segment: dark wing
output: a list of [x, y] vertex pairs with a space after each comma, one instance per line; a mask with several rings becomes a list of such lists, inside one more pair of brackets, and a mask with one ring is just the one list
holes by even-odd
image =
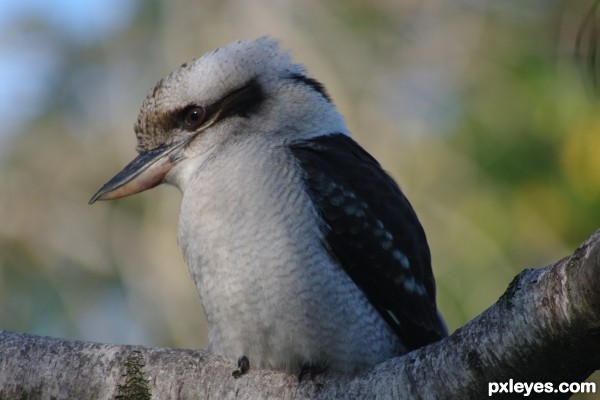
[[323, 220], [327, 249], [367, 297], [409, 350], [423, 346], [447, 336], [446, 329], [437, 312], [435, 300], [435, 285], [431, 267], [431, 258], [425, 234], [412, 207], [395, 182], [380, 166], [378, 162], [348, 136], [341, 134], [333, 134], [290, 144], [291, 151], [298, 160], [305, 173], [304, 177], [308, 192]]

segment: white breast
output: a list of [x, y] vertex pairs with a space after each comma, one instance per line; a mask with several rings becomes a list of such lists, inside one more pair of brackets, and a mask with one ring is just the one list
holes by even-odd
[[181, 167], [189, 177], [184, 189], [179, 228], [179, 241], [203, 302], [209, 325], [209, 350], [234, 360], [243, 355], [248, 356], [252, 367], [280, 369], [297, 372], [304, 365], [327, 365], [330, 371], [352, 373], [400, 353], [402, 349], [396, 336], [347, 275], [330, 257], [325, 248], [318, 215], [303, 187], [302, 172], [291, 154], [271, 139], [254, 137], [252, 141], [238, 138], [204, 160], [199, 158], [187, 160]]

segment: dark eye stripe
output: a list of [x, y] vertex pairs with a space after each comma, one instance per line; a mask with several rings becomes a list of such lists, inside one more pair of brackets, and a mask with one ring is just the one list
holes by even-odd
[[214, 107], [219, 114], [219, 119], [223, 119], [231, 116], [236, 115], [246, 118], [258, 111], [259, 108], [265, 99], [266, 97], [260, 84], [256, 78], [253, 78], [242, 87], [232, 92], [225, 97], [211, 108]]
[[310, 86], [314, 90], [323, 96], [327, 101], [331, 103], [332, 101], [323, 84], [317, 80], [306, 76], [302, 74], [290, 74], [289, 78], [297, 82]]
[[266, 97], [259, 82], [255, 79], [251, 79], [242, 87], [233, 91], [215, 103], [207, 107], [192, 104], [180, 109], [175, 110], [168, 113], [166, 118], [162, 118], [164, 131], [168, 131], [177, 126], [182, 127], [187, 130], [196, 130], [213, 117], [216, 116], [214, 123], [232, 116], [240, 116], [246, 118], [258, 111]]

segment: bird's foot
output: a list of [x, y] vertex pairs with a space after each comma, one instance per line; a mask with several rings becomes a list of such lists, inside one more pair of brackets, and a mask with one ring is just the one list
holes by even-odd
[[326, 368], [322, 365], [316, 365], [304, 364], [302, 367], [298, 376], [298, 382], [300, 383], [302, 382], [304, 378], [308, 377], [312, 380], [318, 375], [324, 372], [325, 372]]
[[250, 368], [250, 365], [249, 360], [247, 356], [243, 355], [238, 360], [238, 369], [237, 369], [232, 372], [232, 376], [237, 379], [248, 372]]

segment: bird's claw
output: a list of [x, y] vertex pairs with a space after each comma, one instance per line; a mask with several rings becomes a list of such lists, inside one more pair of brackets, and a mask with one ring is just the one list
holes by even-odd
[[238, 369], [237, 369], [232, 372], [232, 376], [237, 379], [248, 372], [250, 368], [250, 365], [249, 360], [247, 356], [243, 355], [238, 360]]

